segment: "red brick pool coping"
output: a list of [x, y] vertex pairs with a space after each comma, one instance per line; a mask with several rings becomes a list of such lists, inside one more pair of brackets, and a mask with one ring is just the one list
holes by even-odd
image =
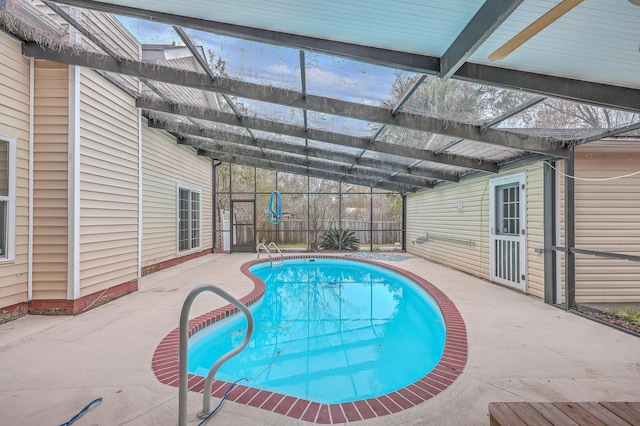
[[[412, 279], [430, 294], [438, 304], [445, 320], [446, 336], [444, 351], [441, 359], [434, 369], [421, 379], [404, 388], [382, 396], [352, 402], [333, 404], [323, 404], [237, 384], [227, 396], [227, 400], [253, 406], [293, 418], [318, 424], [333, 424], [364, 420], [392, 414], [408, 409], [434, 397], [449, 387], [462, 372], [467, 360], [467, 337], [464, 322], [459, 312], [451, 300], [435, 286], [416, 274], [391, 265], [367, 259], [349, 257], [348, 260], [370, 263], [385, 267]], [[177, 387], [179, 380], [178, 349], [180, 329], [176, 328], [163, 339], [156, 349], [152, 361], [152, 368], [159, 381], [165, 384]], [[239, 311], [234, 305], [228, 305], [197, 317], [189, 321], [189, 336], [209, 325]], [[265, 285], [259, 278], [249, 272], [249, 267], [257, 263], [268, 261], [268, 259], [257, 259], [241, 266], [241, 271], [254, 281], [254, 290], [239, 300], [248, 306], [259, 300], [265, 292]], [[202, 393], [204, 387], [205, 377], [189, 374], [188, 379], [189, 390]], [[231, 383], [214, 379], [212, 387], [212, 396], [222, 398]], [[295, 255], [285, 259], [302, 258], [325, 258], [346, 259], [342, 256]]]

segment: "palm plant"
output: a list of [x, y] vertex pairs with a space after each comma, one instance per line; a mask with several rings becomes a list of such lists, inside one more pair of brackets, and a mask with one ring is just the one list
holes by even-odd
[[359, 250], [359, 241], [354, 231], [337, 229], [331, 229], [320, 236], [319, 248], [323, 250], [351, 250], [355, 251]]

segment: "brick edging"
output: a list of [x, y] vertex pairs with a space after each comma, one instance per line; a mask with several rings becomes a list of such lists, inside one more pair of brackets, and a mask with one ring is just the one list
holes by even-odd
[[106, 289], [89, 294], [74, 300], [54, 299], [34, 299], [29, 302], [29, 314], [44, 315], [77, 315], [89, 309], [91, 309], [138, 290], [138, 278], [128, 282], [113, 286]]
[[199, 257], [214, 253], [214, 249], [207, 249], [191, 253], [181, 256], [173, 258], [160, 262], [149, 265], [143, 266], [141, 269], [141, 275], [144, 276], [176, 265]]
[[[285, 257], [285, 259], [316, 258], [340, 259], [368, 263], [387, 268], [412, 280], [430, 294], [437, 303], [445, 320], [446, 336], [443, 354], [438, 364], [424, 377], [406, 387], [382, 396], [350, 402], [334, 404], [323, 404], [237, 384], [227, 396], [227, 400], [233, 401], [285, 415], [292, 418], [319, 424], [333, 424], [357, 421], [380, 417], [405, 410], [434, 397], [449, 387], [462, 372], [466, 364], [468, 352], [466, 329], [463, 319], [454, 304], [442, 291], [426, 280], [416, 274], [392, 265], [385, 264], [371, 260], [334, 255], [323, 256], [303, 254]], [[179, 329], [176, 328], [161, 341], [154, 353], [151, 367], [159, 381], [170, 386], [178, 387], [178, 355]], [[188, 326], [189, 336], [209, 325], [238, 311], [236, 307], [231, 304], [190, 320]], [[254, 303], [264, 295], [265, 285], [259, 278], [249, 272], [249, 268], [255, 264], [268, 261], [270, 259], [257, 259], [241, 265], [241, 271], [253, 281], [255, 289], [239, 300], [248, 306]], [[205, 377], [189, 374], [188, 379], [189, 390], [203, 392]], [[212, 387], [212, 396], [222, 398], [231, 383], [214, 379]]]

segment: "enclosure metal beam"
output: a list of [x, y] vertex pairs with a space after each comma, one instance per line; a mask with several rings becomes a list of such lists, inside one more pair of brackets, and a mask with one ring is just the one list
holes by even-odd
[[438, 155], [443, 153], [454, 146], [457, 145], [465, 140], [466, 139], [460, 138], [452, 141], [448, 143], [444, 146], [435, 151], [435, 154]]
[[136, 106], [146, 110], [163, 112], [236, 126], [246, 126], [257, 130], [324, 142], [344, 146], [416, 159], [470, 169], [495, 173], [499, 170], [496, 162], [480, 160], [456, 155], [436, 155], [431, 151], [383, 142], [376, 142], [371, 144], [369, 139], [310, 128], [306, 130], [301, 127], [254, 117], [243, 117], [239, 119], [233, 115], [212, 109], [204, 108], [182, 104], [176, 104], [146, 97], [141, 97], [136, 102]]
[[444, 79], [451, 77], [457, 70], [517, 8], [521, 4], [523, 0], [486, 0], [455, 40], [448, 48], [440, 59], [440, 71], [439, 76]]
[[543, 169], [543, 233], [544, 245], [543, 249], [544, 265], [544, 301], [548, 304], [554, 304], [557, 284], [556, 279], [556, 256], [553, 247], [555, 244], [555, 217], [557, 209], [555, 203], [555, 175], [554, 170], [548, 162], [545, 162]]
[[121, 55], [118, 54], [110, 48], [92, 32], [67, 13], [56, 4], [48, 0], [42, 0], [45, 5], [47, 6], [60, 16], [83, 35], [119, 63], [121, 60]]
[[307, 158], [302, 155], [285, 153], [280, 151], [272, 150], [266, 150], [262, 151], [256, 148], [230, 143], [218, 143], [211, 141], [206, 141], [181, 135], [176, 142], [197, 148], [215, 152], [248, 157], [281, 163], [299, 165], [334, 172], [374, 179], [382, 180], [387, 182], [398, 183], [416, 187], [434, 187], [427, 179], [411, 176], [390, 176], [389, 174], [370, 167], [359, 166], [351, 168], [349, 165], [332, 161], [315, 158]]
[[[400, 111], [404, 105], [415, 92], [425, 79], [426, 79], [427, 75], [422, 75], [412, 86], [408, 88], [394, 107], [391, 111], [392, 115], [396, 115], [398, 111]], [[375, 142], [378, 137], [383, 131], [386, 128], [387, 124], [382, 124], [370, 139], [369, 142], [371, 144]], [[366, 149], [359, 153], [358, 159], [363, 156], [367, 150]]]
[[200, 66], [207, 74], [213, 82], [216, 77], [213, 72], [210, 68], [205, 58], [203, 58], [197, 48], [188, 36], [184, 29], [178, 26], [174, 25], [172, 27], [179, 36], [192, 55], [196, 60]]
[[[307, 89], [306, 84], [306, 67], [305, 52], [302, 50], [300, 50], [299, 53], [300, 70], [301, 84], [301, 93], [303, 97], [306, 97], [306, 93]], [[305, 131], [308, 129], [308, 114], [306, 108], [303, 112], [303, 124]]]
[[548, 98], [543, 96], [539, 96], [531, 99], [517, 106], [496, 118], [487, 122], [481, 126], [481, 131], [483, 131], [487, 128], [494, 126], [519, 113], [547, 99]]
[[63, 3], [79, 7], [128, 16], [173, 25], [177, 25], [207, 32], [266, 43], [291, 47], [297, 49], [322, 52], [374, 64], [385, 65], [416, 72], [435, 74], [439, 72], [439, 58], [431, 56], [415, 54], [410, 54], [400, 51], [329, 40], [313, 37], [250, 27], [160, 12], [150, 11], [134, 7], [110, 4], [91, 0], [57, 0], [58, 3]]
[[[409, 168], [408, 165], [392, 161], [388, 157], [384, 159], [376, 159], [365, 157], [358, 158], [352, 154], [306, 146], [282, 141], [258, 138], [254, 139], [235, 133], [183, 123], [173, 123], [161, 122], [151, 119], [148, 123], [149, 127], [160, 128], [169, 132], [201, 137], [243, 145], [281, 151], [288, 153], [314, 157], [344, 163], [363, 166], [381, 170], [426, 178], [456, 182], [460, 179], [455, 175], [437, 171], [420, 168]], [[202, 148], [209, 149], [204, 145], [219, 146], [220, 142], [212, 141], [208, 142], [204, 141]]]
[[607, 130], [592, 136], [581, 139], [573, 141], [582, 144], [606, 138], [615, 136], [624, 133], [635, 130], [640, 129], [640, 122], [639, 122]]
[[351, 175], [346, 175], [342, 173], [337, 173], [325, 170], [315, 169], [303, 166], [285, 163], [274, 162], [267, 160], [198, 149], [198, 154], [224, 162], [266, 169], [274, 169], [283, 172], [347, 183], [368, 187], [373, 187], [381, 189], [403, 193], [406, 192], [415, 192], [418, 188], [395, 183], [378, 181]]
[[455, 76], [461, 79], [481, 84], [495, 85], [516, 90], [522, 90], [543, 95], [610, 108], [621, 109], [640, 113], [640, 89], [584, 81], [529, 72], [471, 63], [467, 62], [461, 66]]
[[416, 80], [412, 86], [407, 89], [401, 98], [392, 110], [392, 114], [395, 115], [401, 110], [404, 105], [415, 92], [424, 81], [427, 77], [427, 75], [422, 75]]
[[565, 210], [564, 214], [565, 222], [565, 246], [567, 250], [565, 252], [565, 309], [570, 310], [575, 306], [575, 254], [573, 250], [575, 247], [575, 180], [574, 149], [569, 148], [570, 156], [564, 159], [565, 169], [565, 177], [564, 181], [565, 185]]
[[[206, 60], [200, 53], [197, 48], [184, 30], [181, 27], [173, 25], [173, 29], [179, 36], [192, 55], [196, 60], [199, 64], [201, 68], [205, 71], [212, 81], [216, 78], [215, 74], [214, 74]], [[224, 93], [222, 96], [229, 106], [239, 119], [242, 115], [237, 108], [232, 100]], [[254, 135], [247, 129], [252, 136]]]
[[206, 74], [165, 66], [156, 63], [125, 60], [119, 63], [107, 55], [75, 49], [70, 46], [63, 46], [52, 48], [41, 46], [34, 42], [28, 42], [23, 45], [23, 54], [30, 57], [115, 72], [141, 78], [148, 78], [153, 80], [211, 92], [217, 92], [284, 106], [303, 109], [372, 122], [391, 125], [473, 140], [503, 147], [552, 155], [567, 156], [567, 150], [560, 141], [494, 129], [480, 130], [480, 126], [470, 123], [459, 122], [438, 117], [400, 111], [393, 116], [389, 108], [363, 104], [307, 94], [304, 98], [297, 91], [273, 87], [222, 77], [218, 77], [212, 82]]
[[[126, 15], [148, 20], [187, 27], [208, 32], [273, 44], [321, 52], [374, 64], [382, 65], [418, 73], [437, 74], [441, 71], [440, 58], [431, 56], [317, 38], [202, 19], [145, 10], [133, 7], [109, 4], [90, 0], [56, 0], [60, 3], [112, 13]], [[545, 95], [603, 106], [640, 112], [640, 89], [631, 88], [545, 75], [505, 68], [465, 62], [451, 77], [487, 84], [534, 92]]]

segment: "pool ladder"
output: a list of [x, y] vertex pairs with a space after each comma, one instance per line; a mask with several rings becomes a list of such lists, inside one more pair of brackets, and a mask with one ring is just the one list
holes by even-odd
[[181, 311], [179, 331], [179, 426], [187, 426], [187, 418], [188, 374], [188, 324], [191, 307], [196, 297], [201, 293], [207, 291], [215, 293], [228, 301], [238, 308], [247, 318], [247, 332], [243, 340], [239, 345], [222, 356], [213, 364], [206, 378], [203, 393], [203, 409], [198, 414], [198, 418], [206, 418], [211, 412], [211, 390], [214, 377], [221, 365], [229, 359], [241, 352], [248, 344], [253, 333], [254, 327], [254, 322], [253, 317], [248, 308], [232, 295], [219, 287], [211, 284], [203, 284], [193, 289], [186, 298]]
[[260, 256], [260, 249], [262, 248], [265, 250], [269, 257], [270, 261], [270, 265], [273, 266], [274, 259], [273, 258], [271, 251], [272, 248], [275, 248], [280, 257], [279, 261], [284, 264], [284, 256], [283, 254], [275, 242], [271, 242], [267, 247], [264, 243], [259, 243], [256, 250], [258, 259]]

